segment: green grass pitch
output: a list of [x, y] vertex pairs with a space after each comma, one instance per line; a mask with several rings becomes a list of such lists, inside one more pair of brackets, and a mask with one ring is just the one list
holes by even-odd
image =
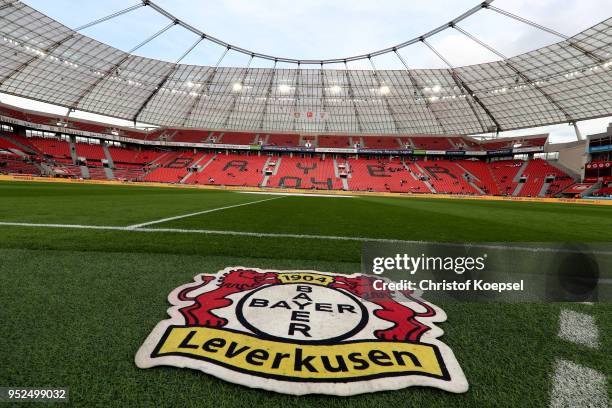
[[[251, 235], [55, 228], [0, 225], [0, 323], [0, 386], [69, 386], [72, 405], [88, 407], [164, 406], [199, 407], [279, 406], [288, 407], [477, 406], [548, 406], [553, 363], [560, 357], [604, 372], [610, 378], [612, 360], [610, 334], [612, 307], [606, 303], [589, 307], [602, 333], [600, 349], [588, 350], [557, 339], [560, 304], [455, 304], [439, 305], [449, 314], [441, 340], [453, 348], [470, 384], [469, 392], [459, 395], [417, 387], [345, 398], [322, 396], [293, 397], [237, 386], [193, 370], [168, 367], [140, 370], [133, 363], [135, 353], [155, 324], [166, 317], [168, 293], [197, 274], [236, 265], [276, 269], [306, 269], [345, 273], [358, 272], [362, 242], [337, 239]], [[243, 206], [235, 206], [275, 196], [191, 189], [0, 182], [0, 222], [124, 227], [180, 215], [224, 207], [233, 208], [151, 225], [147, 228], [165, 229], [233, 231], [237, 232], [464, 242], [549, 242], [612, 242], [612, 208], [563, 204], [368, 197], [340, 198], [290, 196]], [[578, 311], [587, 305], [573, 305]]]

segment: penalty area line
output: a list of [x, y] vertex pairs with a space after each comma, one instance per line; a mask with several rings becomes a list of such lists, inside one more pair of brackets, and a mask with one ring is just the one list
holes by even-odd
[[274, 197], [266, 199], [259, 200], [228, 206], [210, 209], [197, 212], [160, 219], [138, 224], [131, 225], [125, 228], [129, 230], [138, 229], [151, 225], [173, 221], [181, 219], [210, 213], [243, 206], [266, 202], [269, 201], [278, 199], [285, 198], [281, 196], [279, 197]]

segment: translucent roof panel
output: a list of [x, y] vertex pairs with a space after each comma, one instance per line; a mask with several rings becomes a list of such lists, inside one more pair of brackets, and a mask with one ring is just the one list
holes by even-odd
[[212, 67], [178, 64], [132, 55], [80, 34], [22, 3], [0, 0], [0, 92], [11, 94], [89, 112], [162, 126], [249, 131], [386, 134], [468, 134], [533, 127], [612, 115], [612, 19], [607, 20], [567, 40], [505, 60], [450, 69], [386, 70], [354, 70], [322, 69], [316, 66], [289, 68]]

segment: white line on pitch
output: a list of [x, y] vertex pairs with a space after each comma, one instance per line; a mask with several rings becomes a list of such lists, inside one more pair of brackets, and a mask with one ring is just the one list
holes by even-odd
[[560, 314], [560, 324], [558, 336], [562, 339], [571, 342], [581, 345], [596, 348], [599, 346], [599, 333], [593, 316], [587, 314], [576, 312], [571, 310], [563, 309]]
[[[391, 243], [416, 244], [436, 244], [441, 246], [454, 247], [464, 247], [464, 244], [418, 240], [409, 240], [382, 238], [336, 236], [282, 233], [271, 233], [223, 230], [191, 229], [169, 228], [136, 228], [116, 226], [40, 223], [0, 222], [0, 226], [11, 226], [37, 228], [75, 229], [94, 230], [121, 231], [155, 233], [167, 232], [168, 233], [201, 234], [256, 237], [261, 238], [283, 238], [306, 239], [347, 241]], [[473, 244], [472, 242], [471, 247], [502, 250], [506, 249], [515, 250], [522, 250], [532, 252], [552, 252], [556, 251], [568, 253], [581, 252], [579, 251], [548, 248], [526, 247], [483, 244]], [[606, 251], [592, 251], [589, 253], [612, 256], [612, 252]], [[599, 284], [612, 284], [612, 281], [608, 280], [600, 279]]]
[[117, 231], [157, 233], [164, 233], [201, 234], [218, 235], [241, 236], [264, 238], [284, 238], [307, 239], [370, 242], [399, 243], [428, 243], [425, 241], [416, 241], [393, 239], [378, 238], [314, 235], [282, 233], [269, 233], [238, 231], [194, 229], [166, 228], [138, 228], [115, 226], [82, 225], [76, 224], [29, 223], [13, 222], [0, 222], [0, 226], [11, 226], [35, 228], [79, 229], [86, 230]]
[[582, 366], [566, 360], [556, 360], [551, 393], [550, 408], [573, 407], [579, 407], [608, 408], [607, 382], [606, 377], [603, 373], [587, 367]]
[[266, 199], [248, 202], [234, 205], [210, 209], [188, 214], [181, 215], [162, 219], [152, 221], [144, 223], [131, 225], [125, 228], [129, 230], [136, 229], [147, 226], [176, 220], [205, 214], [224, 210], [243, 206], [260, 203], [273, 200], [279, 199], [285, 197], [274, 197]]

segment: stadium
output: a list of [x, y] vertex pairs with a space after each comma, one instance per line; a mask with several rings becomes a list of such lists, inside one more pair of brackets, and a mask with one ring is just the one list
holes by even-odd
[[[612, 7], [580, 21], [578, 32], [535, 19], [510, 0], [455, 4], [445, 12], [435, 11], [432, 25], [399, 41], [352, 54], [331, 40], [332, 58], [299, 57], [300, 43], [290, 47], [294, 55], [261, 51], [224, 38], [175, 12], [179, 2], [135, 1], [88, 6], [71, 18], [65, 0], [56, 2], [0, 0], [0, 269], [1, 273], [0, 402], [64, 402], [76, 406], [296, 406], [466, 406], [608, 407], [610, 403], [612, 235]], [[529, 32], [528, 48], [506, 53], [501, 46], [512, 45], [511, 35], [490, 43], [478, 27], [494, 27], [502, 21]], [[488, 54], [488, 59], [456, 64], [449, 56]], [[445, 34], [466, 42], [463, 49], [444, 48]], [[500, 286], [518, 294], [481, 293]], [[421, 52], [434, 67], [416, 67]], [[143, 27], [142, 37], [133, 38], [135, 27]], [[467, 293], [476, 281], [479, 294]]]

